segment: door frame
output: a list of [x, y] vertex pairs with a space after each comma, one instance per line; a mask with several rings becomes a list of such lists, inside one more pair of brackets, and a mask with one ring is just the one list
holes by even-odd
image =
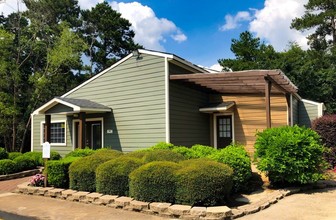
[[234, 123], [235, 125], [234, 120], [234, 112], [228, 112], [226, 113], [214, 113], [213, 116], [213, 132], [214, 130], [213, 139], [214, 137], [213, 141], [215, 149], [217, 149], [217, 117], [220, 116], [231, 116], [232, 128], [232, 141], [235, 142], [235, 128]]
[[[100, 121], [101, 123], [101, 133], [102, 137], [101, 135], [102, 141], [102, 148], [104, 148], [104, 118], [102, 117], [98, 117], [100, 118], [86, 118], [85, 122], [92, 121]], [[75, 139], [78, 137], [75, 137], [75, 124], [76, 122], [80, 122], [80, 120], [78, 119], [74, 119], [72, 125], [72, 141], [73, 139], [72, 144], [72, 150], [75, 150]]]

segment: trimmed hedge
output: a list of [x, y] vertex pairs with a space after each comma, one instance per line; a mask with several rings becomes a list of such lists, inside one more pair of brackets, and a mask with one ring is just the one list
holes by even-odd
[[144, 149], [146, 150], [139, 150], [131, 152], [125, 154], [125, 156], [135, 158], [141, 159], [142, 160], [149, 151], [150, 150]]
[[141, 166], [143, 163], [141, 159], [133, 158], [126, 156], [122, 156], [111, 160], [104, 163], [97, 168], [96, 173], [96, 186], [97, 192], [110, 195], [129, 196], [129, 174], [134, 170]]
[[46, 169], [48, 176], [48, 184], [54, 187], [61, 188], [69, 188], [69, 167], [72, 163], [73, 162], [81, 158], [79, 157], [66, 157], [66, 158], [59, 160], [51, 160], [47, 162], [47, 166]]
[[259, 170], [266, 172], [271, 182], [276, 183], [299, 183], [303, 184], [319, 180], [322, 176], [326, 163], [323, 158], [324, 148], [320, 142], [320, 136], [313, 130], [295, 125], [294, 127], [287, 126], [275, 128], [267, 129], [262, 132], [257, 133], [257, 139], [255, 145], [256, 151], [255, 155], [260, 158], [258, 159], [257, 166]]
[[181, 146], [177, 147], [174, 147], [176, 148], [172, 149], [173, 152], [178, 153], [182, 155], [187, 159], [191, 159], [195, 158], [195, 153], [191, 148], [183, 147], [185, 146]]
[[130, 180], [129, 187], [130, 192], [130, 196], [136, 199], [141, 201], [152, 202], [168, 202], [172, 203], [175, 201], [176, 181], [175, 171], [179, 169], [181, 166], [173, 162], [165, 161], [156, 161], [144, 165], [133, 171], [129, 176]]
[[96, 192], [96, 174], [95, 172], [97, 167], [101, 164], [107, 161], [118, 157], [123, 154], [119, 151], [111, 150], [102, 150], [90, 156], [84, 157], [79, 159], [75, 161], [70, 165], [69, 170], [70, 188], [75, 190], [92, 192]]
[[182, 154], [177, 153], [170, 150], [160, 149], [156, 149], [158, 150], [154, 150], [147, 152], [143, 158], [145, 162], [160, 161], [165, 161], [178, 162], [186, 159], [185, 158]]
[[50, 153], [50, 160], [60, 160], [62, 158], [60, 154], [57, 152], [52, 150]]
[[73, 151], [65, 155], [65, 158], [70, 157], [83, 157], [91, 155], [95, 153], [95, 151], [91, 149], [87, 148], [83, 149], [76, 149]]
[[205, 206], [209, 206], [220, 205], [224, 204], [226, 199], [230, 192], [232, 187], [232, 180], [233, 170], [227, 165], [206, 159], [194, 159], [192, 160], [184, 161], [180, 163], [182, 168], [176, 171], [177, 184], [176, 187], [176, 203], [181, 204], [185, 204], [193, 206], [200, 205]]
[[216, 152], [217, 150], [215, 148], [208, 146], [197, 144], [198, 145], [193, 145], [191, 148], [191, 149], [193, 153], [193, 158], [204, 158]]
[[233, 189], [232, 187], [233, 192], [237, 192], [242, 190], [246, 190], [248, 186], [248, 182], [252, 175], [251, 165], [251, 161], [249, 156], [245, 150], [243, 146], [235, 145], [230, 145], [225, 148], [218, 151], [208, 157], [218, 162], [220, 162], [228, 165], [232, 168], [234, 173], [233, 176]]
[[42, 156], [42, 152], [27, 152], [22, 155], [27, 156], [31, 158], [35, 161], [35, 165], [38, 166], [43, 166], [44, 164], [44, 162]]
[[0, 160], [4, 159], [8, 159], [8, 153], [4, 148], [0, 148]]
[[36, 168], [36, 163], [34, 159], [28, 156], [24, 155], [17, 157], [13, 160], [16, 164], [16, 170], [19, 172]]
[[8, 154], [8, 159], [13, 160], [17, 157], [24, 155], [20, 152], [11, 152], [9, 153]]
[[170, 150], [176, 147], [174, 146], [176, 145], [174, 145], [170, 143], [162, 142], [160, 142], [155, 145], [150, 147], [149, 150]]
[[16, 164], [15, 162], [9, 159], [4, 159], [0, 160], [0, 175], [5, 175], [9, 174], [14, 173], [17, 171]]

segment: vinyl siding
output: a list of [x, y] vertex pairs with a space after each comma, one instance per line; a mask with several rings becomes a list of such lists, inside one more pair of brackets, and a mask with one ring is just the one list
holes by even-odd
[[294, 97], [292, 98], [293, 104], [292, 102], [293, 110], [293, 124], [296, 125], [294, 124], [299, 124], [299, 101], [295, 98]]
[[[66, 130], [65, 128], [66, 136], [66, 146], [55, 145], [51, 145], [51, 150], [59, 152], [59, 153], [63, 156], [72, 150], [72, 139], [71, 135], [72, 131], [72, 122], [71, 118], [67, 117], [64, 115], [52, 115], [51, 120], [51, 122], [61, 121], [65, 121], [66, 125]], [[43, 115], [33, 115], [33, 125], [32, 123], [33, 134], [32, 139], [33, 137], [33, 145], [32, 147], [33, 151], [41, 152], [42, 150], [41, 136], [42, 134], [42, 124], [45, 120], [45, 116]]]
[[64, 112], [69, 112], [73, 111], [73, 109], [69, 107], [62, 104], [58, 104], [46, 111], [47, 114], [57, 113]]
[[[65, 97], [72, 98], [84, 98], [102, 104], [111, 108], [113, 112], [104, 115], [104, 145], [127, 152], [143, 148], [149, 147], [161, 141], [165, 141], [165, 91], [164, 87], [165, 79], [165, 67], [164, 58], [147, 55], [141, 55], [140, 60], [132, 57], [94, 80]], [[106, 134], [106, 129], [113, 130], [113, 134]]]
[[[234, 117], [235, 141], [246, 146], [246, 150], [252, 154], [254, 150], [253, 144], [254, 145], [256, 138], [255, 136], [257, 131], [263, 131], [266, 127], [266, 114], [265, 99], [264, 95], [251, 94], [239, 94], [235, 95], [215, 95], [210, 99], [214, 102], [227, 101], [233, 101], [237, 104], [227, 112], [233, 111]], [[272, 127], [287, 125], [287, 104], [286, 99], [284, 95], [277, 95], [271, 94], [271, 122]]]
[[169, 91], [170, 89], [170, 142], [176, 145], [189, 146], [196, 144], [210, 145], [210, 118], [209, 114], [200, 113], [199, 110], [200, 107], [206, 105], [208, 102], [208, 94], [177, 84], [173, 82], [170, 82]]
[[300, 101], [299, 104], [299, 125], [309, 127], [311, 127], [311, 121], [319, 117], [318, 110], [318, 105], [302, 101]]

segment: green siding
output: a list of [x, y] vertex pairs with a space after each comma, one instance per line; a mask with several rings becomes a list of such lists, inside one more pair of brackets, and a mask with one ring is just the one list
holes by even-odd
[[292, 108], [293, 114], [293, 124], [296, 125], [294, 124], [299, 124], [299, 101], [295, 98], [294, 97], [292, 98], [293, 104], [292, 102], [293, 110]]
[[170, 74], [174, 75], [175, 74], [184, 74], [195, 73], [189, 70], [187, 70], [175, 64], [171, 63], [169, 63], [169, 70]]
[[199, 113], [199, 107], [204, 106], [208, 103], [208, 95], [205, 93], [171, 82], [170, 83], [170, 139], [171, 143], [176, 145], [191, 146], [197, 144], [210, 145], [210, 118], [209, 114]]
[[307, 127], [311, 127], [311, 121], [317, 118], [318, 116], [318, 105], [313, 104], [301, 101], [299, 103], [299, 125], [303, 125]]
[[[57, 151], [58, 152], [63, 156], [72, 150], [72, 136], [71, 138], [72, 130], [72, 122], [71, 118], [64, 115], [52, 115], [51, 118], [51, 122], [60, 121], [65, 121], [66, 125], [66, 146], [55, 145], [51, 145], [51, 150]], [[41, 152], [42, 150], [41, 136], [42, 134], [42, 122], [44, 122], [46, 116], [42, 115], [34, 115], [33, 117], [33, 121], [32, 125], [33, 133], [32, 139], [33, 142], [32, 147], [33, 151], [36, 151]]]
[[[67, 96], [69, 98], [84, 98], [102, 104], [111, 108], [112, 112], [104, 116], [104, 145], [127, 152], [148, 147], [166, 139], [165, 134], [165, 66], [164, 58], [148, 55], [142, 55], [141, 59], [131, 58], [87, 84]], [[106, 134], [107, 129], [113, 130], [113, 134]]]
[[47, 112], [46, 110], [46, 114], [58, 113], [65, 112], [72, 112], [73, 110], [73, 109], [69, 107], [62, 104], [58, 104], [48, 110]]

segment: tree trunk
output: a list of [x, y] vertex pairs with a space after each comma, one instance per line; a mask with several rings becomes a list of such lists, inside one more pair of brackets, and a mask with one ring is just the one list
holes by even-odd
[[22, 142], [20, 148], [20, 152], [22, 153], [24, 149], [25, 143], [27, 132], [28, 132], [31, 121], [31, 115], [30, 115], [25, 127], [24, 134], [23, 132]]

